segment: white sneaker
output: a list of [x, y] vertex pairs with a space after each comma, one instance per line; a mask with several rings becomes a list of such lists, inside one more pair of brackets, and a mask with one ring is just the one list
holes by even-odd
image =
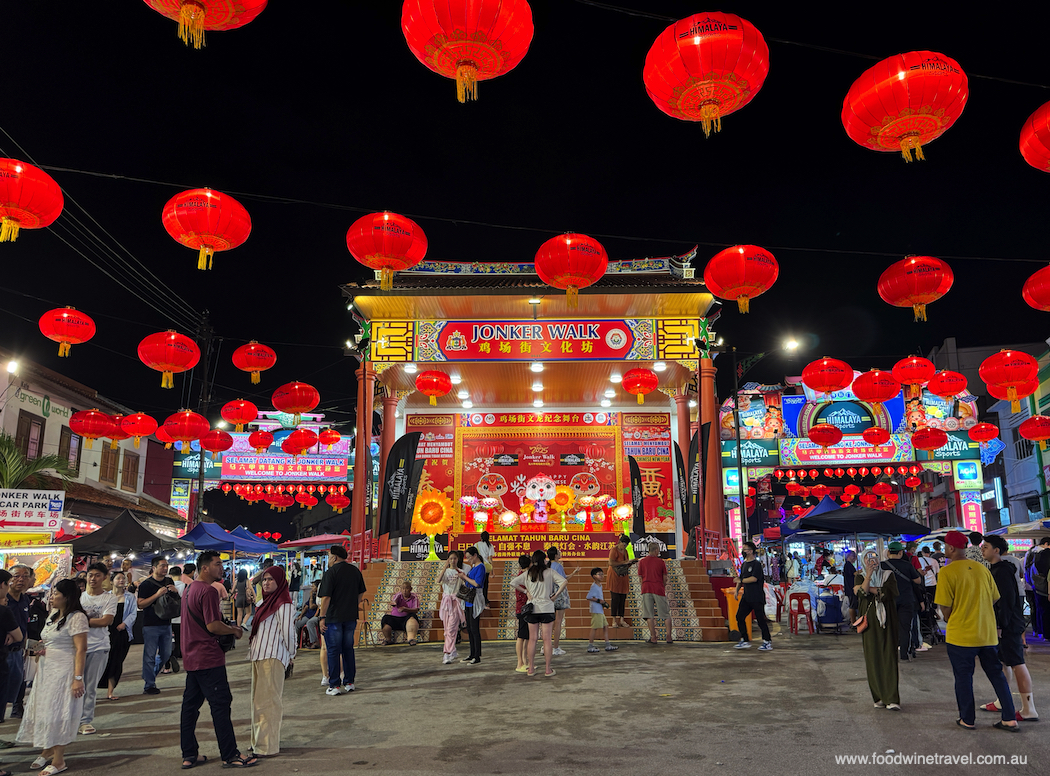
[[338, 696], [343, 694], [340, 688], [336, 687], [330, 687], [324, 691], [327, 696]]
[[320, 683], [322, 687], [328, 687], [329, 681], [327, 677], [322, 677], [322, 678]]
[[552, 650], [552, 656], [563, 656], [567, 653], [559, 647]]
[[741, 640], [733, 647], [738, 650], [747, 649], [752, 646], [750, 641]]
[[449, 664], [451, 661], [451, 655], [449, 654], [444, 654], [443, 657], [442, 663], [445, 664]]
[[346, 693], [355, 692], [355, 686], [352, 682], [348, 684], [344, 684], [341, 689], [344, 694]]
[[761, 645], [759, 646], [758, 651], [772, 651], [773, 647], [770, 641], [763, 641]]
[[458, 659], [458, 651], [454, 649], [452, 653], [450, 653], [448, 662], [451, 663]]

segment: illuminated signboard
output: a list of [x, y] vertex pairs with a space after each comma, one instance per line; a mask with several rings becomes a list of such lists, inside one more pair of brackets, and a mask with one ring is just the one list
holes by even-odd
[[740, 470], [735, 467], [723, 469], [723, 493], [727, 495], [733, 494], [737, 496], [740, 492], [739, 478]]
[[970, 532], [984, 533], [984, 522], [982, 505], [979, 491], [959, 491], [959, 505], [963, 526]]
[[952, 465], [956, 489], [960, 491], [982, 490], [984, 486], [982, 465], [979, 460], [953, 460]]
[[893, 434], [886, 444], [877, 446], [869, 444], [861, 437], [847, 437], [837, 444], [824, 449], [806, 439], [780, 439], [780, 463], [784, 466], [794, 466], [814, 464], [873, 464], [908, 461], [914, 460], [909, 434]]
[[[778, 466], [780, 462], [778, 442], [773, 439], [741, 439], [740, 448], [744, 465], [749, 467], [762, 466]], [[737, 460], [737, 444], [735, 440], [722, 440], [721, 445], [722, 466], [736, 466]]]
[[943, 447], [933, 451], [916, 451], [917, 455], [916, 460], [980, 460], [980, 444], [970, 439], [967, 431], [947, 431], [948, 441]]
[[342, 456], [321, 456], [307, 455], [295, 457], [270, 453], [260, 454], [227, 454], [222, 459], [222, 478], [249, 481], [255, 480], [262, 481], [276, 480], [297, 481], [338, 481], [345, 482], [347, 478], [347, 458]]

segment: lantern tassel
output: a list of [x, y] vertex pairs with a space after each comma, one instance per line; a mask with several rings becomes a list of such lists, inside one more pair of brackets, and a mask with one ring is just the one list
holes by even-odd
[[60, 344], [58, 353], [59, 357], [66, 357], [69, 355], [71, 348], [70, 343], [62, 342]]
[[243, 432], [243, 424], [237, 423], [239, 424], [235, 424], [235, 431], [238, 432]]
[[911, 153], [913, 148], [915, 151], [915, 160], [920, 161], [924, 161], [925, 157], [920, 143], [918, 137], [913, 135], [905, 137], [900, 140], [900, 144], [902, 155], [905, 161], [909, 163], [913, 161]]
[[251, 384], [259, 384], [261, 380], [260, 371], [251, 371]]
[[134, 448], [138, 449], [140, 447], [141, 437], [137, 436], [135, 436], [133, 440], [133, 442]]
[[743, 295], [737, 298], [738, 306], [738, 311], [743, 314], [749, 313], [749, 296]]
[[380, 288], [384, 291], [388, 291], [392, 289], [394, 270], [388, 266], [381, 269], [381, 283]]
[[473, 63], [467, 62], [462, 62], [458, 64], [456, 76], [458, 102], [463, 103], [469, 100], [472, 101], [477, 101], [477, 79], [478, 69]]
[[640, 392], [637, 396], [637, 402], [639, 405], [644, 404], [644, 397]]
[[93, 439], [94, 438], [90, 437], [85, 438], [87, 439], [86, 445], [87, 449], [92, 449], [93, 447]]
[[437, 404], [436, 400], [436, 396], [432, 395], [431, 395], [429, 399], [429, 402], [431, 406], [436, 406]]
[[174, 387], [173, 372], [167, 371], [162, 371], [162, 388], [166, 388], [170, 389]]
[[1020, 402], [1015, 385], [1007, 387], [1007, 393], [1006, 397], [1011, 403], [1011, 412], [1015, 413], [1020, 411]]
[[0, 221], [0, 242], [14, 242], [18, 237], [20, 225], [18, 221], [12, 218], [5, 216]]
[[197, 270], [208, 270], [212, 269], [214, 250], [213, 248], [205, 245], [202, 245], [199, 250]]
[[199, 50], [205, 45], [204, 32], [204, 21], [206, 14], [204, 7], [193, 0], [189, 0], [181, 5], [179, 19], [179, 38], [187, 45], [192, 44], [194, 48]]
[[712, 101], [701, 106], [701, 120], [702, 126], [705, 136], [709, 138], [712, 131], [717, 132], [721, 132], [721, 122], [720, 109], [717, 103]]
[[914, 317], [914, 321], [918, 322], [922, 321], [923, 322], [927, 321], [926, 306], [925, 304], [914, 304], [913, 307]]
[[118, 445], [118, 440], [116, 439], [111, 439], [110, 444], [110, 449], [117, 449]]
[[569, 284], [566, 289], [567, 295], [566, 294], [567, 307], [570, 309], [578, 309], [578, 286]]
[[1047, 440], [1041, 440], [1040, 442], [1041, 450], [1047, 450], [1048, 445], [1047, 444]]

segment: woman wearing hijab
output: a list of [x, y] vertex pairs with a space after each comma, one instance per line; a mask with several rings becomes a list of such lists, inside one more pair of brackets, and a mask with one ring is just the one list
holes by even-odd
[[898, 591], [895, 574], [881, 567], [874, 550], [864, 554], [863, 570], [856, 573], [856, 589], [858, 601], [858, 613], [867, 621], [862, 633], [862, 641], [867, 677], [875, 708], [882, 709], [900, 710], [898, 660], [899, 635], [896, 602]]
[[252, 708], [251, 746], [255, 756], [276, 756], [280, 750], [280, 734], [283, 717], [283, 688], [287, 669], [293, 663], [296, 653], [295, 611], [283, 567], [271, 566], [264, 571], [261, 580], [263, 599], [253, 615], [249, 652], [252, 668], [251, 700]]

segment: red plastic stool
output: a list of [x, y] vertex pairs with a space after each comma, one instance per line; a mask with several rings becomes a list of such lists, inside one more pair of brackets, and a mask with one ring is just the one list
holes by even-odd
[[791, 633], [798, 634], [799, 619], [804, 616], [807, 621], [810, 635], [815, 632], [810, 598], [808, 594], [802, 593], [794, 593], [789, 596], [789, 629]]

